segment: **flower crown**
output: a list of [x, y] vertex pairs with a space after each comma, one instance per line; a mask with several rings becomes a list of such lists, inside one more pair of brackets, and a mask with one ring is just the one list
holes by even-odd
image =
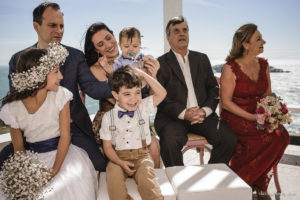
[[33, 67], [26, 71], [21, 72], [13, 73], [10, 75], [12, 83], [12, 85], [18, 92], [22, 92], [26, 90], [32, 90], [36, 88], [38, 88], [38, 84], [44, 82], [46, 79], [47, 74], [51, 72], [57, 65], [62, 64], [65, 62], [66, 58], [69, 54], [66, 48], [59, 44], [54, 42], [50, 42], [52, 43], [49, 43], [49, 47], [47, 49], [47, 53], [39, 59], [39, 65]]

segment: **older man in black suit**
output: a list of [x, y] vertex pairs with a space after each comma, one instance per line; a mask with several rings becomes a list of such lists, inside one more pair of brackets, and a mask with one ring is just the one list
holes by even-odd
[[[73, 144], [82, 148], [87, 152], [96, 170], [101, 171], [105, 171], [107, 160], [98, 148], [97, 144], [96, 144], [92, 130], [92, 124], [86, 108], [81, 100], [78, 89], [78, 84], [82, 91], [93, 98], [98, 99], [103, 98], [112, 97], [111, 91], [107, 82], [99, 82], [92, 74], [85, 60], [84, 54], [80, 51], [74, 48], [63, 45], [68, 50], [69, 54], [64, 64], [60, 68], [63, 78], [60, 84], [70, 90], [73, 94], [73, 99], [70, 104], [71, 118], [71, 128], [72, 142]], [[29, 48], [47, 48], [49, 43], [53, 41], [60, 43], [62, 39], [64, 31], [64, 24], [63, 15], [58, 4], [50, 2], [43, 2], [33, 10], [33, 26], [38, 36], [38, 42]], [[13, 151], [12, 145], [10, 144], [1, 151], [0, 158], [0, 166]], [[16, 71], [16, 64], [20, 54], [23, 50], [13, 55], [9, 63], [9, 72], [10, 74]], [[115, 54], [119, 54], [117, 50]], [[11, 81], [9, 79], [11, 88]]]
[[161, 154], [165, 167], [183, 165], [183, 158], [181, 150], [187, 141], [187, 133], [190, 132], [200, 135], [205, 136], [207, 140], [213, 147], [209, 163], [228, 163], [235, 150], [237, 141], [234, 134], [223, 121], [220, 120], [215, 112], [219, 99], [219, 87], [212, 71], [211, 65], [207, 55], [199, 52], [188, 50], [189, 38], [189, 28], [185, 19], [181, 16], [171, 19], [168, 23], [166, 29], [167, 38], [171, 47], [170, 51], [158, 58], [160, 64], [160, 68], [157, 75], [157, 80], [167, 89], [167, 98], [159, 105], [155, 121], [155, 126], [160, 137]]

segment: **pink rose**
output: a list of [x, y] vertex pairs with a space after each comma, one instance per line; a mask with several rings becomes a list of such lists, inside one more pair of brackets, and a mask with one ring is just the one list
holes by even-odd
[[256, 116], [256, 120], [258, 124], [264, 125], [265, 122], [264, 117], [262, 114], [257, 114]]
[[267, 98], [263, 98], [259, 101], [262, 103], [267, 105], [269, 103], [269, 99], [266, 97]]

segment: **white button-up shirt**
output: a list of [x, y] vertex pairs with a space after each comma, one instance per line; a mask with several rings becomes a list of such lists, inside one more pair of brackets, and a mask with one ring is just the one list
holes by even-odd
[[[104, 140], [111, 140], [113, 145], [115, 145], [115, 150], [122, 150], [137, 149], [142, 148], [141, 129], [140, 131], [139, 118], [138, 111], [135, 111], [133, 118], [131, 118], [127, 115], [123, 115], [123, 118], [118, 118], [118, 111], [125, 111], [116, 104], [112, 110], [113, 114], [114, 122], [116, 129], [113, 134], [109, 129], [109, 127], [111, 124], [111, 120], [110, 111], [104, 114], [100, 131], [100, 138]], [[151, 143], [151, 136], [149, 126], [149, 116], [156, 113], [156, 109], [153, 104], [153, 95], [143, 99], [138, 107], [142, 118], [146, 122], [142, 127], [145, 133], [147, 146]]]
[[[186, 108], [198, 107], [198, 104], [193, 84], [190, 70], [189, 59], [188, 60], [189, 51], [187, 51], [187, 53], [184, 57], [184, 58], [179, 54], [172, 50], [174, 53], [176, 57], [183, 74], [188, 90], [187, 103]], [[202, 108], [206, 113], [206, 117], [210, 115], [212, 112], [211, 108], [207, 107], [202, 107]], [[178, 118], [180, 119], [184, 119], [184, 114], [185, 116], [186, 109], [179, 114]]]

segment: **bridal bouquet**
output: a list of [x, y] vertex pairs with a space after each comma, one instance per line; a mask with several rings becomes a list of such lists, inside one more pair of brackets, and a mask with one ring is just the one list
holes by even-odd
[[50, 173], [47, 169], [38, 159], [37, 154], [29, 151], [28, 150], [26, 153], [18, 151], [7, 159], [4, 163], [1, 171], [0, 172], [0, 189], [5, 196], [9, 199], [30, 199], [34, 200], [39, 199], [43, 199], [44, 190], [44, 186], [48, 183], [51, 177]]
[[279, 125], [282, 124], [289, 124], [292, 122], [291, 115], [288, 111], [288, 109], [285, 103], [283, 103], [281, 98], [273, 93], [271, 95], [261, 99], [260, 100], [257, 104], [256, 114], [257, 128], [259, 130], [265, 130], [269, 133], [271, 133], [275, 130], [279, 130]]

